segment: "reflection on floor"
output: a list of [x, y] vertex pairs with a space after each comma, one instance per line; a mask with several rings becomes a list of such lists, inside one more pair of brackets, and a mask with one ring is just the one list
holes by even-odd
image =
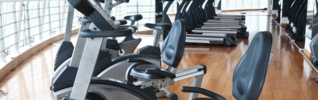
[[[291, 44], [282, 29], [272, 23], [271, 18], [264, 16], [259, 16], [252, 14], [246, 17], [246, 24], [250, 33], [250, 39], [240, 39], [236, 46], [232, 47], [201, 45], [190, 45], [186, 47], [185, 53], [179, 69], [187, 68], [199, 64], [203, 64], [207, 65], [208, 70], [203, 80], [202, 87], [220, 94], [227, 98], [229, 100], [235, 100], [232, 94], [232, 79], [233, 71], [237, 63], [247, 48], [250, 41], [257, 31], [270, 31], [273, 35], [273, 44], [272, 51], [274, 55], [270, 65], [264, 87], [259, 100], [270, 100], [274, 99], [285, 100], [317, 100], [318, 96], [318, 85], [309, 79], [317, 75], [303, 58], [301, 54], [298, 53], [298, 49]], [[0, 89], [8, 93], [8, 94], [0, 99], [4, 100], [51, 100], [52, 98], [51, 92], [49, 88], [53, 72], [53, 67], [54, 57], [58, 47], [59, 47], [58, 42], [53, 45], [51, 45], [36, 54], [21, 65], [0, 83]], [[186, 80], [180, 81], [169, 87], [168, 89], [174, 92], [179, 96], [179, 100], [187, 100], [189, 93], [182, 93], [180, 90], [181, 86], [186, 86], [191, 84], [192, 79], [188, 79]], [[139, 46], [141, 47], [145, 45], [151, 45], [152, 41], [151, 36], [138, 36], [143, 38], [142, 44]], [[166, 98], [160, 98], [160, 100], [166, 100]]]

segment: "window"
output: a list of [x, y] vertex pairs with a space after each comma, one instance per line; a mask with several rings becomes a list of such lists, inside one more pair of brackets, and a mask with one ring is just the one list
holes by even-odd
[[[267, 8], [268, 4], [268, 0], [222, 0], [221, 6], [222, 8], [220, 9], [225, 10], [235, 10], [240, 9], [238, 10], [247, 9], [260, 9]], [[214, 3], [217, 5], [218, 2]]]
[[[40, 0], [36, 1], [32, 0], [22, 0], [24, 1], [10, 2], [4, 1], [0, 2], [0, 44], [0, 58], [1, 58], [0, 62], [7, 61], [11, 59], [8, 55], [21, 52], [21, 50], [25, 50], [25, 48], [30, 48], [33, 43], [41, 42], [41, 41], [51, 37], [58, 33], [64, 33], [65, 29], [67, 14], [68, 3], [64, 0], [54, 0], [44, 1]], [[79, 25], [78, 18], [80, 15], [77, 11], [74, 15], [73, 25], [72, 29], [78, 28]], [[6, 63], [1, 63], [4, 64]]]

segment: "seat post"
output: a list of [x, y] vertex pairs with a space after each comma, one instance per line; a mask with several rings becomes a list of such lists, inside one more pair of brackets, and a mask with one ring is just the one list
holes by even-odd
[[172, 68], [169, 66], [167, 66], [166, 71], [171, 71]]
[[161, 30], [154, 30], [153, 34], [155, 35], [154, 40], [153, 46], [158, 47], [159, 47], [159, 42], [162, 42], [162, 35], [163, 31]]
[[166, 69], [166, 71], [173, 72], [171, 73], [176, 73], [177, 72], [177, 68], [171, 67], [172, 66], [167, 66]]
[[[200, 87], [202, 83], [203, 77], [203, 75], [198, 75], [200, 76], [195, 76], [192, 82], [192, 86], [195, 87]], [[191, 99], [192, 100], [199, 97], [197, 96], [200, 94], [196, 93], [190, 93], [189, 98], [189, 100]]]
[[[89, 88], [90, 83], [92, 76], [96, 63], [99, 53], [101, 45], [102, 45], [103, 38], [96, 38], [92, 39], [88, 38], [83, 53], [82, 58], [80, 61], [79, 67], [77, 72], [76, 77], [73, 88], [72, 89], [71, 96], [70, 94], [71, 99], [80, 100], [84, 100], [85, 97]], [[95, 44], [93, 45], [88, 45], [90, 44]]]

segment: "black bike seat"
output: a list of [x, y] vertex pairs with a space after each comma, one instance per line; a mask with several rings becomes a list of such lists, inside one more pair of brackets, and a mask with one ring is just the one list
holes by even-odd
[[137, 15], [129, 15], [124, 17], [124, 19], [132, 21], [138, 21], [142, 19], [144, 17], [140, 14], [135, 14]]
[[154, 24], [150, 23], [146, 23], [145, 26], [146, 27], [151, 28], [149, 29], [160, 30], [170, 30], [171, 28], [171, 24], [167, 23], [158, 23]]

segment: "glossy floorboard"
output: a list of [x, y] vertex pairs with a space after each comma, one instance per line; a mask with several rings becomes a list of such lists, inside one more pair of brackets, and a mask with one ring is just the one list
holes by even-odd
[[[250, 33], [250, 39], [240, 39], [236, 46], [231, 47], [221, 46], [199, 45], [187, 45], [184, 56], [180, 64], [179, 69], [183, 69], [200, 64], [205, 64], [208, 70], [202, 82], [202, 87], [220, 94], [227, 98], [229, 100], [236, 100], [232, 95], [232, 79], [233, 71], [237, 63], [246, 50], [250, 41], [257, 31], [270, 31], [273, 35], [273, 42], [272, 51], [274, 55], [270, 65], [264, 87], [259, 100], [317, 100], [318, 96], [318, 84], [316, 84], [312, 81], [310, 79], [317, 76], [316, 72], [312, 69], [299, 53], [297, 48], [290, 43], [283, 30], [273, 23], [269, 17], [258, 14], [252, 14], [246, 17], [246, 24]], [[0, 88], [9, 94], [2, 98], [0, 100], [51, 100], [52, 98], [51, 92], [49, 88], [53, 72], [53, 67], [54, 57], [60, 42], [51, 45], [36, 54], [21, 65], [0, 83]], [[179, 100], [187, 100], [189, 94], [180, 92], [181, 87], [191, 85], [192, 79], [189, 79], [180, 81], [167, 88], [174, 92], [179, 96]], [[148, 36], [139, 36], [144, 39], [140, 47], [152, 42], [152, 38]], [[161, 100], [168, 100], [165, 98], [158, 98]]]

